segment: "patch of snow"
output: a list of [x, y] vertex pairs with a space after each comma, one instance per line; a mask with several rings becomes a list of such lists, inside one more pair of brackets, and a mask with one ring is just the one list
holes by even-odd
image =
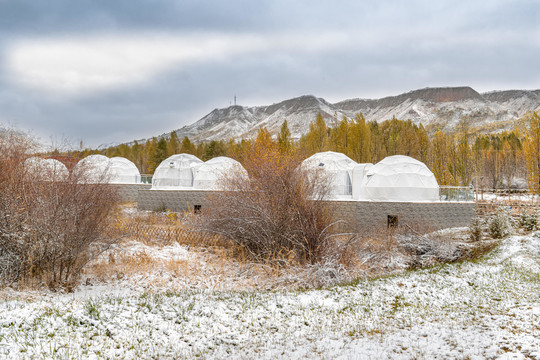
[[[527, 236], [513, 236], [503, 240], [500, 248], [480, 261], [445, 265], [321, 290], [256, 292], [196, 290], [171, 291], [165, 286], [153, 292], [145, 292], [136, 287], [126, 287], [116, 284], [82, 287], [72, 294], [34, 293], [12, 293], [0, 303], [0, 356], [7, 358], [80, 358], [99, 359], [112, 358], [135, 359], [168, 358], [265, 358], [408, 359], [424, 358], [435, 359], [461, 358], [478, 359], [540, 359], [540, 279], [537, 271], [540, 266], [540, 232]], [[189, 256], [187, 250], [177, 245], [163, 248], [163, 255], [153, 254], [162, 258]], [[138, 250], [149, 253], [153, 251], [142, 245], [131, 244]]]

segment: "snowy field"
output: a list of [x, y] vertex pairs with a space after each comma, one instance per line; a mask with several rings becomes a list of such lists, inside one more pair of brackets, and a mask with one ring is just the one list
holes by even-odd
[[[192, 287], [181, 290], [169, 290], [166, 281], [150, 289], [121, 280], [85, 285], [68, 294], [4, 291], [0, 303], [0, 358], [17, 359], [139, 359], [213, 358], [372, 359], [540, 359], [540, 232], [525, 236], [516, 236], [505, 239], [499, 248], [480, 260], [405, 272], [394, 275], [321, 290], [295, 291], [222, 291]], [[160, 254], [165, 260], [177, 257], [177, 262], [190, 257], [190, 251], [178, 245], [164, 248]]]
[[527, 193], [529, 192], [512, 193], [508, 194], [504, 193], [485, 192], [485, 193], [477, 195], [477, 201], [483, 201], [490, 202], [499, 203], [503, 204], [507, 202], [513, 202], [534, 203], [538, 203], [540, 199], [539, 199], [538, 195]]

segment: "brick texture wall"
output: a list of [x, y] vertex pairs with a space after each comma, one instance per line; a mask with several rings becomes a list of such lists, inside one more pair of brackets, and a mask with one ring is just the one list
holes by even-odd
[[138, 190], [138, 208], [142, 210], [163, 210], [165, 209], [177, 212], [193, 211], [196, 204], [197, 205], [202, 207], [207, 206], [207, 197], [213, 193], [209, 191], [193, 190]]
[[342, 229], [347, 231], [367, 233], [388, 228], [388, 216], [397, 217], [398, 226], [404, 226], [408, 225], [420, 232], [427, 232], [445, 228], [469, 226], [476, 213], [476, 204], [469, 202], [434, 202], [430, 203], [414, 202], [379, 202], [357, 201], [329, 201], [332, 214], [336, 220], [343, 220]]
[[[332, 215], [337, 220], [344, 220], [339, 226], [345, 231], [368, 233], [386, 229], [388, 225], [388, 216], [397, 217], [398, 226], [408, 225], [420, 232], [426, 232], [451, 227], [469, 226], [476, 212], [476, 203], [442, 202], [423, 203], [405, 202], [379, 202], [357, 201], [328, 201]], [[138, 208], [142, 210], [162, 210], [166, 209], [179, 212], [193, 211], [196, 204], [202, 207], [209, 206], [208, 197], [214, 192], [195, 190], [138, 190]]]
[[110, 184], [110, 186], [114, 188], [118, 193], [122, 202], [134, 202], [138, 201], [138, 191], [141, 190], [150, 189], [152, 184]]

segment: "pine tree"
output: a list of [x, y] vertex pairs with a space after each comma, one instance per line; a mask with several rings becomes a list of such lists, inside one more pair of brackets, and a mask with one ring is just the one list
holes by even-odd
[[350, 143], [349, 139], [350, 135], [350, 123], [347, 117], [344, 115], [343, 119], [332, 128], [329, 129], [330, 136], [328, 142], [328, 150], [334, 151], [342, 153], [348, 156], [351, 156], [349, 152], [350, 148]]
[[433, 142], [432, 161], [432, 169], [431, 169], [438, 181], [439, 185], [451, 185], [452, 183], [451, 175], [448, 168], [449, 159], [448, 146], [448, 141], [446, 135], [440, 130], [438, 130], [435, 135]]
[[422, 124], [420, 124], [417, 131], [418, 151], [419, 151], [418, 156], [418, 160], [419, 160], [427, 164], [429, 161], [429, 156], [431, 148], [431, 142], [428, 134], [426, 130]]
[[205, 161], [212, 159], [212, 158], [225, 155], [226, 150], [225, 149], [224, 143], [221, 141], [211, 140], [207, 145], [205, 149], [204, 154], [202, 157], [202, 160]]
[[257, 135], [255, 142], [255, 146], [256, 146], [261, 149], [270, 151], [271, 150], [275, 150], [275, 144], [269, 132], [266, 128], [262, 127], [261, 127]]
[[470, 135], [467, 133], [463, 133], [460, 138], [457, 146], [455, 162], [454, 164], [456, 176], [458, 180], [460, 185], [467, 186], [471, 183], [472, 177], [473, 171], [472, 173], [473, 165], [471, 155], [471, 151], [468, 140]]
[[277, 139], [278, 144], [278, 148], [280, 152], [282, 155], [286, 155], [290, 154], [293, 150], [293, 145], [290, 131], [288, 127], [287, 122], [285, 119], [281, 127], [280, 132]]
[[158, 138], [154, 137], [150, 140], [147, 140], [147, 141], [144, 148], [144, 162], [143, 160], [144, 167], [143, 172], [147, 174], [151, 174], [153, 173], [155, 169], [159, 164], [154, 164], [152, 158], [157, 146], [157, 139]]
[[376, 163], [383, 159], [386, 155], [386, 148], [382, 133], [381, 132], [381, 128], [376, 121], [369, 122], [369, 127], [372, 141], [371, 142], [371, 151], [370, 149], [371, 156], [371, 160], [368, 162]]
[[150, 154], [150, 159], [149, 170], [152, 174], [153, 173], [160, 163], [168, 157], [167, 152], [167, 143], [166, 139], [162, 137], [156, 144], [153, 150]]
[[349, 128], [350, 132], [350, 142], [349, 149], [350, 157], [354, 160], [360, 163], [367, 163], [372, 161], [372, 156], [371, 149], [372, 145], [371, 136], [371, 130], [369, 124], [367, 124], [363, 115], [359, 114], [355, 117], [355, 121], [351, 123]]
[[195, 146], [186, 135], [182, 140], [180, 148], [179, 153], [183, 153], [195, 155], [197, 152], [197, 150]]
[[177, 135], [175, 131], [171, 132], [167, 146], [167, 150], [168, 156], [171, 156], [177, 154], [179, 150], [179, 140]]
[[305, 149], [308, 155], [329, 150], [328, 149], [328, 129], [324, 120], [324, 119], [320, 113], [318, 113], [315, 121], [310, 124], [310, 129], [308, 133], [303, 137], [302, 141]]
[[131, 148], [131, 159], [129, 160], [133, 161], [141, 172], [143, 171], [143, 159], [141, 146], [135, 139], [134, 143]]
[[540, 194], [540, 117], [535, 111], [529, 115], [527, 117], [529, 128], [527, 134], [524, 148], [527, 168], [528, 172], [528, 182], [530, 191], [536, 194]]

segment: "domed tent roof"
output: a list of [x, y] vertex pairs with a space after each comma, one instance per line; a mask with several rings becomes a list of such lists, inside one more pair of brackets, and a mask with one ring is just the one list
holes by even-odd
[[122, 157], [114, 157], [109, 159], [110, 163], [110, 176], [109, 183], [140, 183], [140, 173], [138, 169], [134, 163], [127, 159]]
[[352, 172], [357, 163], [342, 153], [328, 151], [326, 152], [317, 153], [306, 159], [302, 163], [302, 167], [306, 170], [318, 170], [323, 171], [328, 176], [331, 183], [331, 187], [329, 195], [352, 195]]
[[238, 171], [242, 172], [247, 178], [247, 172], [239, 162], [233, 159], [226, 157], [217, 157], [207, 161], [196, 169], [193, 185], [194, 189], [201, 189], [216, 190], [220, 188], [222, 184], [219, 184], [220, 179], [227, 174]]
[[36, 176], [38, 180], [47, 181], [65, 181], [69, 176], [69, 172], [67, 168], [64, 164], [57, 160], [53, 159], [45, 159], [38, 157], [33, 157], [26, 159], [24, 164], [25, 170], [33, 176]]
[[75, 176], [83, 176], [82, 181], [90, 183], [108, 183], [110, 176], [111, 163], [109, 158], [103, 155], [95, 154], [97, 155], [90, 155], [79, 161], [75, 166], [73, 170]]
[[375, 165], [368, 163], [360, 163], [355, 165], [352, 171], [352, 193], [353, 199], [358, 200], [360, 196], [360, 189], [362, 185], [362, 182], [366, 175], [369, 169]]
[[439, 201], [439, 187], [434, 175], [424, 163], [410, 157], [401, 155], [395, 155], [384, 159], [369, 169], [364, 177], [360, 191], [360, 200], [388, 201]]
[[164, 189], [188, 187], [192, 187], [193, 185], [194, 169], [201, 165], [203, 162], [194, 155], [186, 154], [176, 154], [162, 161], [155, 171], [152, 180], [152, 189]]

